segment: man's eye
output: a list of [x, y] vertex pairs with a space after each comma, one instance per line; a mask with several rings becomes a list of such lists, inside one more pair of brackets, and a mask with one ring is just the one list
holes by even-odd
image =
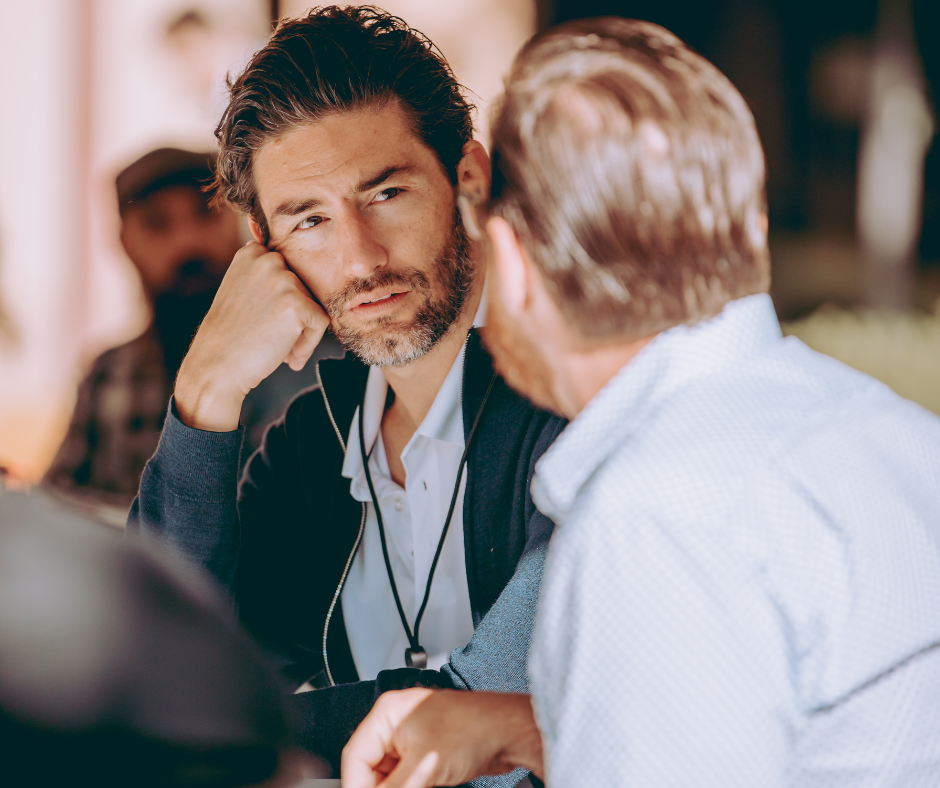
[[323, 221], [322, 217], [318, 216], [310, 216], [301, 221], [298, 225], [296, 229], [308, 229], [313, 227], [319, 224]]
[[373, 201], [374, 202], [379, 202], [386, 201], [396, 196], [403, 191], [402, 189], [393, 187], [384, 190], [377, 194]]

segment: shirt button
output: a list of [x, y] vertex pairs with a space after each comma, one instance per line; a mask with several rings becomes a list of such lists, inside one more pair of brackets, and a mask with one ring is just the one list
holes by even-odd
[[394, 503], [394, 508], [399, 512], [403, 511], [405, 504], [404, 499], [400, 497], [396, 497]]

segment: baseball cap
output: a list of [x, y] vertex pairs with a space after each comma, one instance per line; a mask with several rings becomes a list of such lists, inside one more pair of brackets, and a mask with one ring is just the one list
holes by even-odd
[[216, 155], [212, 153], [200, 153], [174, 148], [159, 148], [146, 154], [125, 168], [116, 178], [116, 186], [119, 211], [123, 214], [128, 206], [166, 188], [183, 185], [203, 189], [211, 180], [214, 174]]

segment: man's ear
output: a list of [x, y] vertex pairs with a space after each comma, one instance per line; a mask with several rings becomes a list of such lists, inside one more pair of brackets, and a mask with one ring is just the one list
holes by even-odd
[[250, 216], [247, 219], [250, 232], [254, 241], [265, 246], [264, 235], [258, 223]]
[[488, 286], [498, 288], [500, 301], [511, 315], [517, 315], [526, 309], [529, 299], [529, 288], [532, 273], [528, 269], [532, 265], [513, 228], [502, 217], [492, 217], [487, 221], [486, 228], [492, 252], [489, 257]]
[[459, 193], [465, 195], [473, 205], [485, 204], [489, 199], [491, 179], [491, 168], [490, 159], [482, 143], [472, 140], [463, 145], [462, 156], [457, 166], [457, 188]]

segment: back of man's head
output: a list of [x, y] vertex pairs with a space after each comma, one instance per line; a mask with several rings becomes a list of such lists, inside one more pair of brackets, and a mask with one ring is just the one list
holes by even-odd
[[464, 144], [472, 138], [472, 108], [443, 57], [428, 39], [401, 20], [373, 7], [328, 7], [313, 9], [306, 17], [284, 20], [266, 45], [257, 53], [241, 75], [230, 85], [230, 103], [216, 131], [220, 149], [216, 184], [219, 196], [249, 214], [267, 235], [267, 223], [258, 201], [252, 170], [253, 156], [264, 144], [292, 129], [321, 119], [333, 113], [380, 107], [397, 100], [408, 115], [416, 135], [435, 153], [453, 184]]
[[509, 221], [543, 274], [551, 296], [574, 331], [585, 338], [631, 340], [713, 316], [730, 300], [767, 290], [769, 282], [763, 154], [752, 116], [738, 90], [712, 65], [667, 31], [649, 23], [610, 17], [565, 24], [533, 39], [517, 56], [493, 130], [494, 181], [491, 211]]

